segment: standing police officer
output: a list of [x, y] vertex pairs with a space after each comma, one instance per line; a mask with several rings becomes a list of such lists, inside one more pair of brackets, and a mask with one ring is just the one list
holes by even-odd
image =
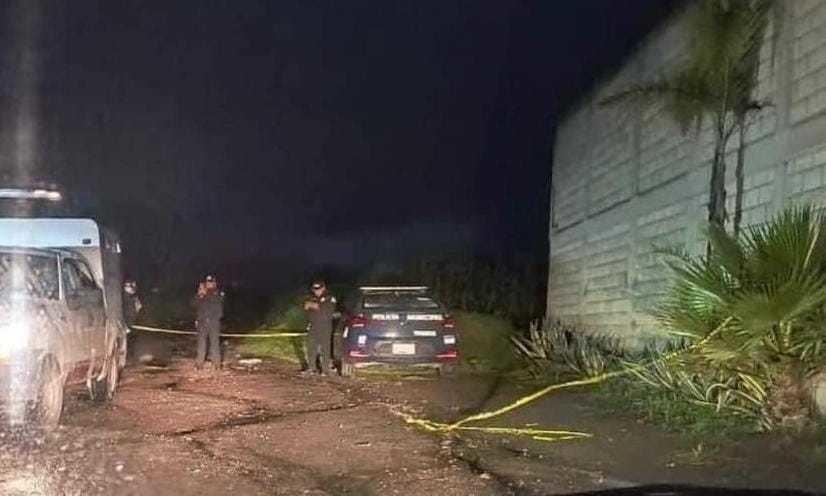
[[330, 371], [330, 362], [332, 358], [331, 348], [333, 329], [333, 321], [336, 310], [336, 299], [327, 292], [326, 284], [320, 280], [316, 280], [311, 287], [311, 295], [303, 304], [308, 317], [309, 323], [307, 342], [307, 352], [308, 364], [311, 371], [318, 372], [319, 368], [322, 375], [327, 375]]
[[220, 333], [220, 322], [223, 315], [223, 307], [224, 293], [219, 290], [214, 276], [208, 275], [200, 285], [194, 302], [197, 316], [196, 325], [198, 331], [197, 346], [196, 367], [200, 369], [205, 362], [208, 342], [210, 359], [213, 368], [221, 368]]

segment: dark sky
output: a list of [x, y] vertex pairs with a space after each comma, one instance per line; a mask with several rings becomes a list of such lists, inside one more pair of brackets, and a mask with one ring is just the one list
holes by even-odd
[[[548, 198], [553, 123], [558, 112], [612, 64], [674, 3], [657, 0], [551, 1], [339, 0], [170, 2], [166, 1], [22, 1], [4, 6], [2, 102], [7, 111], [0, 119], [3, 169], [59, 179], [81, 205], [113, 220], [141, 252], [148, 236], [223, 262], [232, 257], [300, 254], [340, 263], [362, 263], [389, 253], [470, 245], [479, 252], [545, 254]], [[31, 164], [18, 169], [21, 145], [33, 148]], [[20, 140], [20, 128], [31, 130], [31, 139]]]

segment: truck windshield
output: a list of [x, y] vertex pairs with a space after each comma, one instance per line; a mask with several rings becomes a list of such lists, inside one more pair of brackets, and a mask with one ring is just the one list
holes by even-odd
[[35, 299], [49, 299], [53, 300], [59, 297], [58, 267], [56, 257], [18, 253], [0, 252], [0, 298], [20, 297]]

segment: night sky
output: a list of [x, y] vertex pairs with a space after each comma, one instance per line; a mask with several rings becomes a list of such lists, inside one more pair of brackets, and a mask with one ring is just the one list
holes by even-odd
[[[6, 28], [0, 39], [5, 54], [1, 80], [0, 141], [4, 171], [60, 181], [79, 209], [109, 220], [122, 231], [133, 266], [151, 268], [150, 259], [183, 252], [221, 268], [245, 258], [357, 265], [400, 253], [461, 248], [498, 256], [546, 256], [548, 198], [554, 121], [562, 109], [617, 62], [674, 3], [657, 0], [553, 1], [398, 1], [382, 0], [218, 1], [198, 2], [79, 0], [70, 2], [23, 1], [3, 7]], [[31, 132], [21, 141], [20, 126]]]

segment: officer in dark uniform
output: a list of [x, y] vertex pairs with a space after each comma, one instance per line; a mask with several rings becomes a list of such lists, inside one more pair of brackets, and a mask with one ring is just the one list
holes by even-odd
[[331, 348], [333, 329], [333, 321], [336, 310], [336, 299], [327, 292], [326, 284], [322, 280], [318, 280], [311, 285], [311, 295], [304, 303], [304, 309], [307, 313], [309, 324], [307, 343], [307, 352], [308, 364], [311, 371], [316, 372], [320, 369], [322, 375], [330, 374], [330, 364], [332, 357]]
[[217, 282], [214, 276], [208, 275], [199, 286], [194, 302], [197, 317], [196, 326], [198, 331], [197, 346], [196, 367], [200, 369], [206, 360], [207, 344], [209, 344], [210, 358], [213, 367], [221, 369], [220, 332], [220, 326], [223, 313], [224, 293], [219, 290]]

